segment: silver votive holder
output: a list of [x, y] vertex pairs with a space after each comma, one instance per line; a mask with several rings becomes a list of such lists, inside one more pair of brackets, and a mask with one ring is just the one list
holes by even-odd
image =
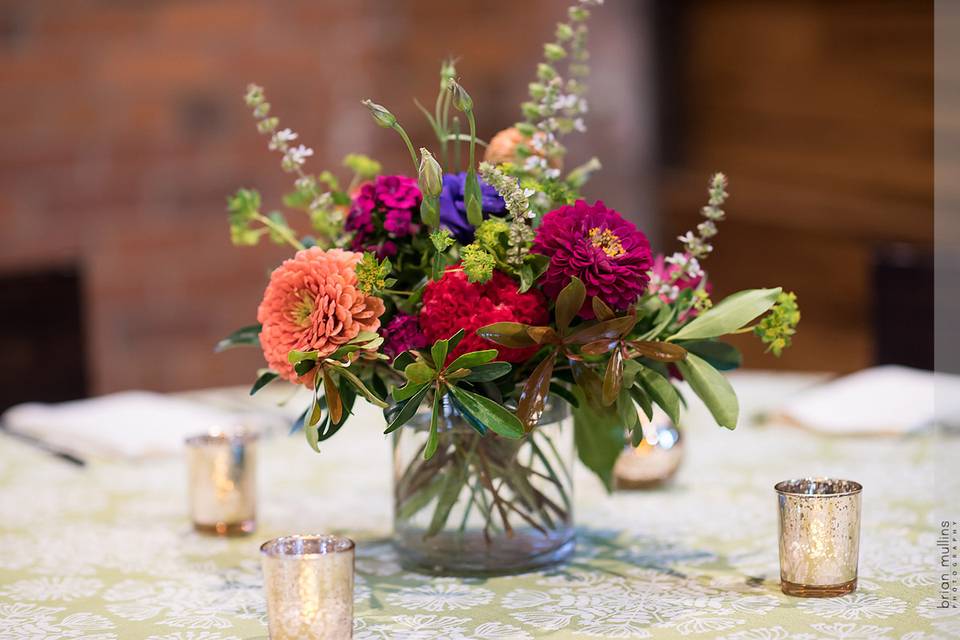
[[188, 475], [188, 494], [190, 515], [195, 530], [202, 533], [224, 536], [246, 535], [254, 531], [256, 524], [256, 467], [257, 435], [248, 433], [211, 433], [186, 439]]
[[267, 605], [269, 636], [271, 640], [336, 640], [352, 638], [353, 620], [354, 560], [354, 542], [348, 538], [334, 535], [299, 535], [276, 538], [261, 545], [261, 558]]
[[779, 515], [779, 551], [781, 574], [781, 590], [787, 595], [803, 597], [832, 597], [852, 593], [857, 587], [862, 485], [848, 480], [821, 478], [806, 478], [780, 482], [774, 486], [778, 495]]

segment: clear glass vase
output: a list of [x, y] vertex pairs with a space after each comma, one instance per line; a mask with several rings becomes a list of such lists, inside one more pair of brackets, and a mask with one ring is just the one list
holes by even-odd
[[556, 403], [546, 409], [538, 426], [520, 440], [505, 439], [489, 431], [482, 437], [454, 408], [445, 403], [439, 425], [439, 446], [430, 461], [422, 457], [429, 433], [430, 412], [422, 412], [393, 435], [395, 544], [404, 568], [439, 575], [497, 575], [521, 573], [564, 562], [573, 551], [575, 542], [572, 514], [572, 465], [574, 457], [573, 426], [565, 404]]

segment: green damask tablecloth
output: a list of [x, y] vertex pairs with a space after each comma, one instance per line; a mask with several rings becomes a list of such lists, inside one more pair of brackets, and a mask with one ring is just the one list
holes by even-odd
[[[260, 529], [248, 539], [216, 540], [193, 533], [185, 516], [185, 472], [181, 459], [135, 464], [95, 463], [79, 468], [0, 435], [0, 638], [229, 640], [267, 637], [257, 548], [264, 539], [291, 532], [342, 531], [358, 540], [355, 638], [415, 640], [478, 638], [719, 638], [743, 640], [890, 639], [903, 640], [960, 637], [960, 610], [940, 610], [936, 599], [937, 527], [933, 517], [932, 438], [831, 439], [786, 427], [743, 425], [733, 434], [711, 426], [697, 407], [686, 418], [688, 457], [674, 484], [654, 491], [607, 495], [583, 469], [577, 471], [578, 549], [573, 563], [552, 572], [484, 580], [440, 579], [403, 572], [390, 546], [390, 451], [371, 412], [370, 425], [352, 423], [317, 456], [297, 437], [262, 442]], [[834, 475], [858, 480], [864, 484], [860, 590], [850, 596], [823, 600], [789, 598], [779, 592], [774, 482], [803, 475]], [[753, 374], [734, 377], [748, 417], [812, 378]], [[202, 394], [220, 402], [243, 397], [240, 391]]]

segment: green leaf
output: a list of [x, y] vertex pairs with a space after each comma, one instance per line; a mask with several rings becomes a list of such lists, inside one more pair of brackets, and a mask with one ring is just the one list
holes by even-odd
[[401, 402], [408, 399], [413, 396], [423, 388], [427, 383], [416, 383], [408, 381], [405, 386], [393, 389], [392, 396], [396, 402]]
[[303, 360], [295, 363], [294, 365], [294, 369], [298, 376], [303, 376], [313, 370], [316, 366], [316, 360]]
[[437, 340], [433, 345], [431, 349], [431, 355], [435, 366], [437, 370], [443, 370], [449, 348], [449, 341], [441, 339], [443, 340]]
[[579, 313], [584, 303], [586, 296], [586, 290], [582, 281], [578, 278], [574, 276], [568, 284], [562, 289], [558, 295], [556, 304], [555, 313], [557, 327], [561, 332], [566, 330], [575, 316]]
[[657, 405], [661, 407], [674, 425], [679, 425], [680, 397], [673, 385], [665, 378], [651, 369], [644, 367], [638, 370], [637, 377], [638, 382]]
[[414, 354], [409, 351], [404, 351], [396, 356], [391, 366], [395, 371], [402, 371], [410, 364], [416, 360]]
[[317, 424], [310, 424], [304, 423], [304, 432], [308, 444], [315, 452], [320, 453], [319, 442], [319, 430]]
[[420, 390], [402, 404], [384, 432], [384, 434], [389, 434], [402, 426], [413, 417], [426, 396], [428, 391], [432, 388], [431, 385], [424, 385]]
[[266, 371], [257, 378], [249, 393], [251, 396], [257, 393], [261, 389], [268, 384], [279, 377], [279, 374], [272, 371]]
[[653, 421], [653, 406], [650, 398], [642, 388], [637, 386], [635, 386], [628, 389], [629, 395], [641, 408], [649, 421]]
[[674, 319], [677, 310], [674, 306], [662, 304], [654, 320], [654, 326], [647, 332], [639, 336], [639, 340], [647, 340], [656, 339], [670, 324]]
[[738, 368], [742, 362], [741, 352], [735, 347], [727, 343], [713, 340], [703, 340], [701, 341], [684, 341], [676, 343], [689, 351], [701, 357], [719, 371], [726, 371]]
[[505, 362], [494, 362], [486, 364], [471, 367], [471, 373], [464, 379], [474, 382], [489, 382], [500, 378], [508, 373], [512, 370], [512, 364]]
[[495, 349], [490, 349], [465, 353], [456, 358], [446, 369], [449, 371], [455, 371], [461, 368], [467, 368], [472, 369], [480, 365], [488, 363], [498, 356], [498, 351]]
[[379, 407], [384, 408], [388, 406], [386, 402], [366, 387], [362, 380], [353, 373], [344, 367], [338, 367], [338, 371], [343, 378], [366, 398], [371, 403]]
[[322, 368], [322, 375], [324, 391], [324, 396], [326, 400], [331, 421], [336, 424], [343, 423], [343, 403], [339, 391], [335, 385], [327, 367]]
[[291, 350], [288, 354], [288, 362], [293, 365], [305, 360], [312, 360], [316, 361], [318, 358], [318, 351], [307, 351]]
[[259, 334], [263, 325], [257, 324], [244, 327], [232, 333], [228, 336], [217, 343], [215, 347], [215, 352], [221, 352], [225, 350], [241, 346], [259, 346]]
[[443, 474], [436, 474], [427, 486], [414, 492], [405, 500], [401, 504], [398, 510], [397, 516], [400, 521], [405, 521], [409, 519], [429, 504], [442, 488], [446, 480]]
[[578, 455], [582, 462], [599, 477], [609, 492], [613, 490], [613, 467], [625, 445], [624, 429], [620, 414], [614, 407], [598, 408], [585, 400], [579, 387], [575, 387], [573, 392], [577, 395], [579, 406], [573, 410], [574, 420], [574, 432]]
[[429, 382], [435, 378], [437, 374], [435, 370], [425, 363], [421, 362], [415, 362], [404, 368], [404, 376], [411, 382], [420, 384]]
[[502, 406], [482, 396], [453, 385], [449, 391], [464, 408], [468, 412], [497, 434], [507, 438], [518, 439], [524, 435], [523, 425], [515, 415]]
[[573, 409], [578, 408], [579, 402], [576, 396], [570, 391], [559, 383], [551, 382], [550, 387], [550, 393], [559, 397], [568, 403]]
[[452, 336], [447, 340], [450, 350], [454, 350], [458, 346], [460, 342], [463, 338], [465, 334], [464, 330], [460, 329]]
[[711, 338], [724, 335], [739, 329], [772, 307], [781, 291], [779, 288], [746, 290], [734, 294], [699, 315], [668, 339], [673, 341], [677, 340]]
[[432, 458], [436, 451], [438, 446], [438, 422], [440, 413], [442, 406], [442, 394], [439, 392], [435, 394], [432, 409], [429, 435], [425, 446], [424, 455], [424, 459], [428, 459]]
[[488, 430], [487, 426], [472, 414], [468, 412], [466, 408], [457, 400], [456, 396], [452, 395], [449, 396], [453, 405], [462, 416], [468, 423], [473, 428], [482, 435], [486, 434]]
[[494, 343], [511, 348], [519, 348], [528, 347], [536, 344], [527, 332], [528, 325], [512, 322], [499, 322], [482, 327], [476, 331], [477, 335]]
[[730, 384], [723, 375], [698, 356], [688, 352], [687, 360], [675, 363], [684, 378], [698, 397], [700, 397], [719, 425], [731, 429], [735, 428], [738, 420], [739, 408], [737, 397]]

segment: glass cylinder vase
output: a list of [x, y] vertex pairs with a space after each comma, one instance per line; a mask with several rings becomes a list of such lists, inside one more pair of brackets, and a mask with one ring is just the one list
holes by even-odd
[[507, 439], [487, 430], [483, 436], [446, 402], [438, 424], [439, 445], [430, 460], [423, 459], [430, 427], [430, 412], [421, 413], [393, 435], [395, 544], [404, 568], [439, 575], [499, 575], [521, 573], [560, 563], [569, 557], [575, 546], [572, 507], [573, 425], [565, 404], [556, 403], [548, 407], [537, 426], [521, 439]]

